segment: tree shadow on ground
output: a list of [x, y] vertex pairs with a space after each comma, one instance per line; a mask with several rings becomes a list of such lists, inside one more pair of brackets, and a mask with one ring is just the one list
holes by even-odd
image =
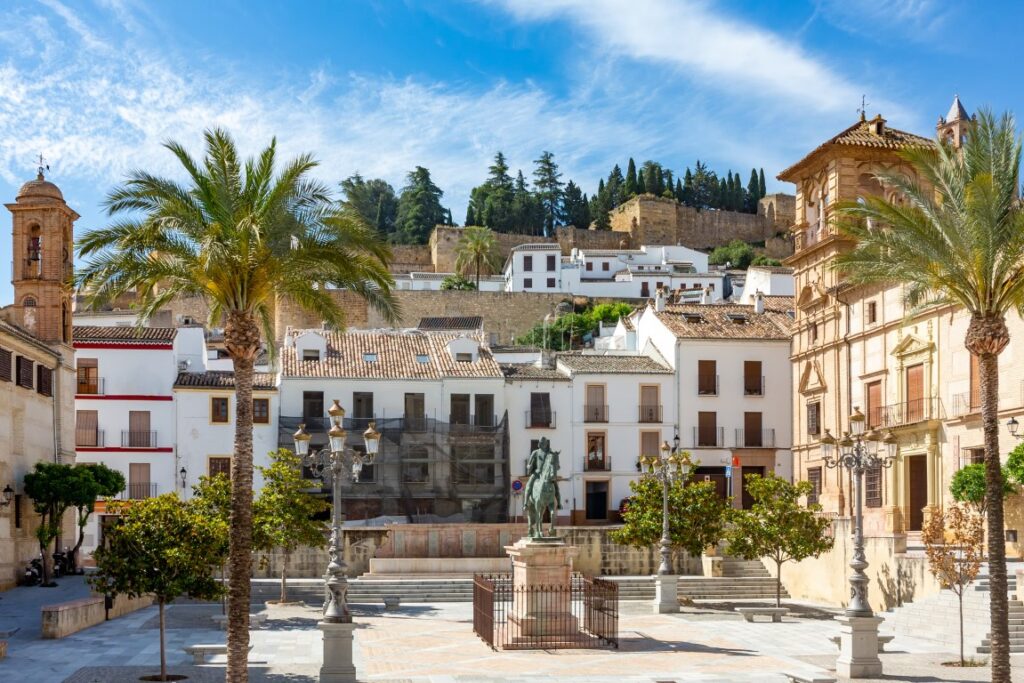
[[759, 652], [749, 649], [713, 646], [700, 643], [681, 641], [667, 641], [652, 637], [636, 630], [620, 634], [618, 652], [625, 653], [673, 652], [691, 654], [714, 654], [734, 656], [759, 656]]

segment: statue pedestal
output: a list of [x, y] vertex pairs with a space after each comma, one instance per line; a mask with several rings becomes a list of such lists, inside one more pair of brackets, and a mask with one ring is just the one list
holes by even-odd
[[879, 617], [855, 617], [843, 615], [835, 618], [841, 623], [840, 640], [840, 654], [836, 663], [836, 671], [838, 675], [851, 679], [864, 678], [878, 678], [882, 673], [882, 664], [878, 655], [878, 626], [884, 620]]
[[675, 613], [679, 612], [678, 588], [678, 576], [674, 575], [663, 575], [659, 574], [655, 576], [656, 594], [653, 605], [654, 609], [654, 613]]
[[353, 663], [353, 631], [356, 625], [352, 623], [336, 623], [321, 621], [317, 626], [323, 633], [323, 661], [319, 677], [319, 683], [356, 683], [356, 670]]
[[578, 632], [578, 622], [572, 611], [572, 592], [571, 588], [572, 560], [579, 552], [578, 548], [566, 545], [562, 538], [538, 539], [524, 538], [505, 548], [513, 563], [513, 604], [509, 617], [513, 639], [519, 636], [527, 637], [567, 635]]

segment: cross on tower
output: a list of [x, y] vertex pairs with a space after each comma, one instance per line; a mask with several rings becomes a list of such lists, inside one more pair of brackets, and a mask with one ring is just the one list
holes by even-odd
[[50, 171], [49, 166], [45, 162], [44, 157], [41, 152], [38, 156], [38, 172], [39, 176], [43, 176], [44, 171]]
[[866, 106], [867, 104], [865, 95], [862, 95], [861, 107], [856, 110], [860, 113], [860, 118], [862, 121], [866, 120]]

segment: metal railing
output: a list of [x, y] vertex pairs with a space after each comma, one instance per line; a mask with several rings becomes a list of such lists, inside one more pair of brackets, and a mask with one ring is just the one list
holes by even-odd
[[971, 392], [963, 392], [952, 396], [952, 417], [959, 417], [980, 412], [980, 396]]
[[763, 396], [765, 393], [765, 379], [763, 375], [759, 379], [759, 385], [756, 380], [754, 381], [750, 381], [746, 378], [744, 378], [743, 389], [745, 396]]
[[544, 428], [553, 429], [556, 425], [556, 415], [555, 411], [528, 411], [525, 411], [525, 424], [527, 428]]
[[124, 490], [118, 494], [117, 498], [123, 500], [139, 500], [151, 498], [156, 496], [158, 487], [157, 483], [147, 482], [132, 482], [127, 484]]
[[602, 458], [593, 458], [587, 457], [585, 460], [585, 471], [611, 471], [612, 467], [611, 458], [609, 455]]
[[157, 431], [152, 431], [121, 430], [121, 446], [129, 448], [151, 448], [156, 447], [157, 441]]
[[913, 424], [929, 420], [944, 418], [940, 398], [933, 397], [912, 400], [897, 404], [880, 407], [882, 427], [893, 427]]
[[693, 427], [693, 447], [724, 447], [724, 427], [718, 427], [713, 430], [702, 430], [698, 427]]
[[473, 586], [473, 628], [475, 633], [494, 650], [575, 648], [618, 648], [618, 586], [615, 582], [573, 574], [568, 586], [513, 586], [511, 574], [484, 575], [476, 574]]
[[76, 393], [82, 395], [105, 395], [105, 378], [91, 378], [87, 380], [79, 379], [76, 384]]
[[698, 395], [707, 396], [717, 396], [719, 393], [719, 376], [714, 374], [713, 386], [709, 376], [698, 376]]
[[639, 408], [638, 422], [643, 423], [662, 423], [662, 405], [645, 405], [641, 404]]
[[95, 429], [76, 428], [75, 433], [75, 445], [79, 447], [101, 447], [105, 446], [105, 434], [103, 430]]
[[449, 423], [452, 431], [493, 431], [498, 426], [498, 420], [496, 415], [492, 414], [483, 414], [481, 415], [449, 415]]
[[735, 446], [739, 448], [771, 448], [775, 446], [775, 428], [770, 428], [766, 429], [756, 430], [735, 429]]
[[584, 422], [597, 423], [603, 423], [608, 422], [608, 405], [598, 405], [584, 404]]

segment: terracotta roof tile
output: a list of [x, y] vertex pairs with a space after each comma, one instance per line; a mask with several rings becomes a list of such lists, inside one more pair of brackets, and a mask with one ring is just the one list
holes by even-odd
[[[769, 305], [768, 299], [773, 297], [766, 297], [766, 308], [763, 314], [754, 313], [754, 306], [733, 304], [721, 305], [681, 304], [667, 306], [664, 311], [655, 313], [658, 319], [678, 338], [709, 339], [741, 339], [788, 340], [791, 336], [792, 319], [785, 311]], [[787, 299], [792, 303], [792, 297], [776, 297], [780, 299]]]
[[575, 373], [628, 374], [672, 374], [671, 368], [655, 359], [645, 355], [599, 354], [576, 352], [564, 352], [556, 354], [558, 364]]
[[140, 327], [132, 326], [73, 326], [73, 341], [123, 343], [154, 342], [165, 342], [169, 344], [173, 341], [176, 335], [177, 329], [172, 327]]
[[[174, 386], [177, 387], [227, 389], [234, 389], [235, 385], [233, 371], [206, 371], [204, 372], [183, 372], [178, 374]], [[272, 373], [254, 373], [253, 382], [253, 389], [260, 390], [271, 390], [276, 389], [276, 376]]]
[[420, 319], [417, 329], [424, 331], [478, 330], [482, 328], [483, 317], [479, 316], [441, 316], [439, 317], [425, 317]]
[[564, 373], [560, 372], [557, 368], [545, 367], [540, 367], [533, 363], [516, 363], [514, 364], [502, 364], [501, 368], [507, 380], [529, 381], [533, 380], [556, 381], [569, 381], [569, 377]]
[[[283, 347], [281, 357], [284, 377], [358, 378], [373, 379], [439, 379], [443, 377], [463, 377], [470, 378], [503, 377], [501, 369], [486, 345], [483, 333], [468, 334], [449, 332], [425, 333], [417, 330], [353, 331], [343, 333], [332, 331], [312, 330], [325, 336], [327, 343], [326, 357], [318, 361], [305, 361], [298, 359], [294, 345]], [[462, 337], [474, 340], [480, 345], [477, 360], [473, 362], [456, 362], [448, 351], [448, 343]], [[292, 339], [308, 330], [292, 330], [289, 335]], [[376, 361], [364, 360], [365, 354], [375, 354]]]

